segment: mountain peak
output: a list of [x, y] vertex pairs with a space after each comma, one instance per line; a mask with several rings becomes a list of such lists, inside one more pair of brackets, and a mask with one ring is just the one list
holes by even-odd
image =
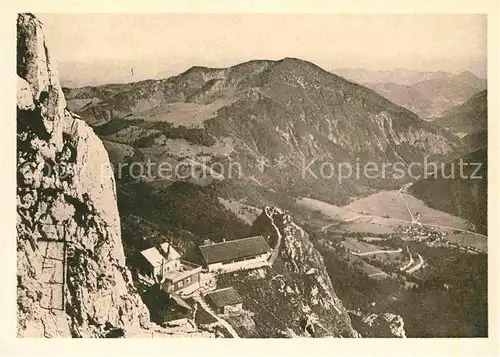
[[319, 70], [326, 73], [331, 74], [333, 74], [332, 73], [325, 70], [319, 66], [309, 61], [293, 57], [286, 57], [282, 59], [275, 61], [275, 65], [295, 66], [298, 68], [305, 68]]
[[478, 78], [475, 74], [470, 71], [467, 70], [462, 72], [461, 71], [460, 76], [465, 77], [474, 78]]

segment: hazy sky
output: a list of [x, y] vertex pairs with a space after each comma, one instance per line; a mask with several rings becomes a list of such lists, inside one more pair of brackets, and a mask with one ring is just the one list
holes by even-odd
[[81, 62], [80, 71], [84, 72], [87, 67], [96, 69], [102, 66], [125, 67], [134, 62], [138, 67], [150, 65], [148, 70], [139, 68], [144, 74], [158, 72], [169, 75], [174, 75], [194, 65], [217, 66], [223, 67], [252, 59], [279, 59], [285, 57], [296, 57], [314, 62], [326, 69], [346, 67], [352, 68], [381, 69], [407, 68], [425, 70], [447, 70], [453, 72], [468, 70], [484, 76], [486, 64], [486, 17], [481, 15], [288, 15], [173, 14], [37, 14], [45, 26], [45, 32], [53, 55], [61, 64], [61, 76], [71, 75], [63, 62]]

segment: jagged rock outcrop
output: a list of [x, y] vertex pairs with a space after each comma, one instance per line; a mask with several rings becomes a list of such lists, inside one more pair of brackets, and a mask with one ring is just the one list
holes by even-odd
[[376, 314], [372, 313], [365, 314], [360, 311], [349, 311], [351, 316], [351, 321], [359, 333], [364, 337], [380, 337], [384, 338], [389, 337], [393, 337], [406, 338], [406, 332], [404, 328], [404, 322], [402, 316], [391, 313]]
[[41, 23], [31, 14], [19, 14], [17, 24], [17, 72], [18, 76], [17, 117], [18, 128], [17, 135], [17, 184], [18, 335], [24, 337], [44, 336], [49, 337], [71, 336], [76, 337], [115, 337], [134, 334], [149, 325], [149, 313], [133, 286], [130, 273], [126, 267], [121, 237], [114, 179], [106, 151], [101, 141], [84, 122], [74, 117], [66, 108], [66, 102], [58, 80], [54, 64], [47, 49]]
[[46, 102], [41, 108], [48, 111], [43, 117], [43, 121], [49, 133], [51, 133], [50, 141], [58, 150], [62, 150], [62, 133], [65, 114], [66, 101], [58, 80], [57, 73], [53, 61], [50, 56], [46, 44], [45, 39], [40, 21], [30, 14], [22, 14], [18, 16], [17, 25], [17, 75], [28, 82], [34, 98], [40, 101], [42, 93], [47, 93], [49, 97], [45, 97]]
[[234, 276], [228, 275], [218, 278], [218, 285], [233, 285], [242, 297], [244, 307], [252, 313], [255, 324], [254, 336], [267, 337], [358, 337], [358, 333], [352, 328], [349, 316], [341, 300], [337, 297], [325, 267], [322, 257], [309, 240], [307, 233], [294, 223], [290, 215], [277, 208], [266, 207], [254, 223], [253, 233], [267, 237], [273, 250], [270, 260], [272, 267], [261, 271], [260, 276], [254, 272], [241, 273]]
[[287, 269], [289, 276], [295, 276], [295, 279], [283, 279], [283, 290], [292, 295], [296, 299], [300, 297], [304, 299], [300, 310], [307, 315], [305, 330], [308, 324], [317, 329], [323, 329], [323, 332], [313, 333], [313, 335], [329, 334], [325, 325], [331, 325], [334, 320], [335, 325], [343, 327], [338, 329], [341, 333], [337, 336], [352, 337], [357, 337], [357, 332], [351, 327], [347, 312], [340, 299], [336, 295], [321, 255], [309, 240], [307, 233], [295, 223], [289, 214], [275, 207], [266, 207], [256, 225], [262, 224], [266, 219], [273, 228], [278, 239], [277, 243], [279, 245], [275, 252]]

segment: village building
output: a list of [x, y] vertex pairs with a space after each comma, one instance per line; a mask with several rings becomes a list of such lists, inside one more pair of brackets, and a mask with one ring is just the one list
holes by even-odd
[[208, 293], [205, 297], [207, 301], [214, 311], [219, 314], [226, 314], [232, 312], [237, 312], [241, 310], [243, 301], [241, 297], [236, 290], [232, 286], [227, 288], [221, 289]]
[[180, 255], [169, 243], [165, 242], [159, 248], [153, 247], [142, 251], [141, 254], [144, 259], [141, 268], [144, 274], [149, 276], [161, 282], [163, 290], [170, 293], [187, 293], [192, 292], [200, 288], [200, 278], [201, 266], [180, 259]]
[[224, 270], [228, 271], [232, 270], [243, 269], [250, 266], [255, 267], [266, 265], [270, 254], [271, 249], [263, 236], [254, 236], [246, 238], [199, 246], [204, 263], [204, 267], [210, 271]]

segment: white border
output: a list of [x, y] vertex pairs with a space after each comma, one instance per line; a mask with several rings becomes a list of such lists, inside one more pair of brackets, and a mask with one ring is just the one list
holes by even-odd
[[[473, 356], [500, 355], [498, 344], [499, 291], [495, 273], [498, 269], [499, 254], [497, 208], [500, 204], [500, 194], [498, 186], [494, 184], [499, 172], [495, 153], [500, 151], [500, 142], [498, 138], [498, 111], [499, 47], [498, 2], [494, 0], [461, 1], [457, 0], [383, 1], [360, 0], [356, 1], [215, 1], [132, 1], [128, 0], [116, 1], [107, 0], [95, 1], [12, 1], [7, 5], [3, 0], [0, 13], [1, 39], [0, 44], [2, 83], [0, 91], [2, 129], [0, 133], [2, 146], [0, 153], [3, 173], [0, 191], [1, 257], [0, 261], [1, 293], [1, 336], [0, 347], [4, 356], [59, 356], [109, 355], [132, 356], [161, 355], [245, 356], [268, 355], [292, 356], [343, 355], [425, 355], [469, 355]], [[16, 296], [15, 191], [15, 72], [15, 24], [17, 12], [49, 13], [64, 12], [119, 12], [234, 13], [448, 13], [488, 13], [489, 135], [489, 246], [489, 338], [475, 339], [409, 339], [405, 340], [387, 339], [295, 339], [289, 340], [267, 339], [218, 340], [202, 339], [121, 339], [117, 340], [37, 339], [16, 339]]]

